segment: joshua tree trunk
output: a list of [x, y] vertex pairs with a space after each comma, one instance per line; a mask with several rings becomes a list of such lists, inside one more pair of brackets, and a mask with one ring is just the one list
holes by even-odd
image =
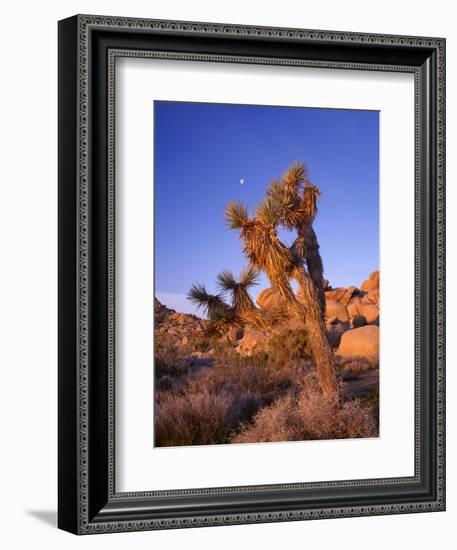
[[303, 235], [305, 254], [305, 258], [308, 269], [308, 272], [314, 286], [324, 315], [325, 315], [325, 298], [323, 280], [323, 263], [319, 251], [319, 246], [316, 234], [311, 224], [306, 224], [302, 226], [301, 231]]
[[288, 310], [291, 317], [299, 321], [307, 332], [309, 348], [316, 367], [321, 387], [325, 395], [332, 395], [337, 393], [337, 384], [334, 363], [334, 355], [325, 333], [325, 321], [324, 314], [312, 281], [307, 272], [302, 268], [296, 267], [291, 274], [292, 278], [296, 280], [299, 286], [303, 303], [297, 300], [287, 277], [283, 276], [278, 277], [277, 273], [266, 272], [273, 289], [280, 297], [284, 307]]
[[295, 316], [300, 316], [308, 335], [308, 344], [316, 366], [321, 386], [325, 395], [336, 394], [337, 390], [337, 384], [334, 363], [334, 355], [325, 333], [325, 323], [320, 303], [317, 296], [313, 283], [310, 277], [304, 269], [296, 268], [293, 274], [294, 278], [298, 283], [304, 304], [300, 304], [296, 299], [295, 301], [298, 306], [294, 306]]

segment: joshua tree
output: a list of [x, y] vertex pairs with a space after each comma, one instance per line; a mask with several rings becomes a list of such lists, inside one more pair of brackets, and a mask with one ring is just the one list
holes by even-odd
[[[189, 294], [190, 299], [206, 308], [211, 323], [221, 332], [231, 326], [266, 326], [284, 317], [293, 318], [302, 323], [308, 335], [309, 345], [324, 393], [331, 394], [336, 392], [336, 380], [333, 353], [325, 335], [325, 299], [323, 289], [323, 269], [317, 238], [312, 226], [317, 210], [317, 200], [320, 194], [318, 187], [310, 183], [305, 165], [297, 162], [289, 168], [281, 178], [270, 183], [265, 197], [257, 206], [255, 215], [251, 216], [246, 206], [240, 202], [232, 202], [226, 208], [226, 218], [229, 228], [239, 230], [241, 242], [250, 267], [237, 283], [230, 272], [221, 273], [218, 279], [219, 287], [223, 292], [230, 291], [232, 296], [232, 306], [224, 303], [222, 294], [208, 295], [202, 285], [194, 285]], [[273, 314], [256, 309], [246, 290], [258, 276], [248, 275], [264, 271], [280, 301], [280, 309]], [[277, 228], [298, 232], [292, 245], [288, 248], [279, 238]], [[290, 285], [293, 280], [298, 283], [300, 297], [299, 301]]]

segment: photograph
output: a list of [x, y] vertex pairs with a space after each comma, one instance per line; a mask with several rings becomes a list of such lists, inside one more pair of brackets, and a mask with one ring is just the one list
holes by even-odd
[[308, 107], [155, 101], [154, 106], [154, 147], [150, 157], [154, 167], [154, 298], [154, 357], [150, 359], [154, 374], [154, 447], [163, 447], [372, 438], [380, 437], [379, 397], [381, 308], [380, 304], [379, 213], [379, 111]]

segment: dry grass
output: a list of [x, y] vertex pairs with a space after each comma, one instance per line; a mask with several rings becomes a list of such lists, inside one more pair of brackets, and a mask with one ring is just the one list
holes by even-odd
[[326, 396], [320, 391], [314, 374], [307, 377], [303, 390], [297, 398], [289, 394], [275, 401], [271, 406], [261, 409], [254, 418], [252, 424], [244, 426], [238, 434], [233, 437], [232, 442], [241, 443], [287, 441], [377, 437], [378, 433], [377, 419], [372, 406], [363, 404], [360, 400], [354, 400], [343, 402], [335, 398]]
[[224, 386], [228, 383], [236, 386], [238, 391], [255, 393], [261, 397], [264, 405], [282, 396], [288, 391], [296, 390], [301, 387], [305, 374], [311, 369], [311, 363], [307, 356], [307, 344], [302, 331], [285, 331], [279, 335], [272, 335], [267, 342], [267, 351], [259, 351], [248, 357], [242, 357], [228, 346], [220, 346], [215, 352], [215, 368], [206, 373], [210, 383]]
[[155, 446], [209, 445], [214, 444], [227, 443], [231, 432], [242, 422], [250, 418], [258, 407], [258, 398], [254, 395], [246, 393], [241, 396], [235, 396], [226, 391], [214, 392], [206, 390], [198, 393], [190, 392], [179, 394], [160, 392], [155, 405]]
[[348, 381], [357, 379], [360, 376], [370, 370], [374, 369], [378, 367], [378, 363], [371, 361], [367, 359], [357, 358], [338, 358], [338, 369], [341, 376], [344, 381]]
[[188, 369], [188, 362], [185, 354], [177, 349], [171, 336], [164, 334], [160, 334], [156, 333], [155, 340], [155, 374], [156, 380], [164, 376], [170, 376], [175, 377], [184, 375]]

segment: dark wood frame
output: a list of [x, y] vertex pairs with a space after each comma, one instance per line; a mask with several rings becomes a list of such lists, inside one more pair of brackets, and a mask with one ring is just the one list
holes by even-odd
[[[78, 15], [59, 22], [59, 500], [58, 527], [79, 534], [148, 529], [185, 527], [445, 510], [444, 390], [444, 315], [445, 39], [227, 25]], [[114, 202], [113, 144], [114, 140], [113, 101], [114, 62], [117, 55], [245, 63], [259, 63], [372, 70], [405, 71], [415, 73], [416, 172], [416, 397], [416, 469], [414, 477], [209, 489], [116, 493], [114, 485], [113, 320], [114, 316], [113, 223]]]

